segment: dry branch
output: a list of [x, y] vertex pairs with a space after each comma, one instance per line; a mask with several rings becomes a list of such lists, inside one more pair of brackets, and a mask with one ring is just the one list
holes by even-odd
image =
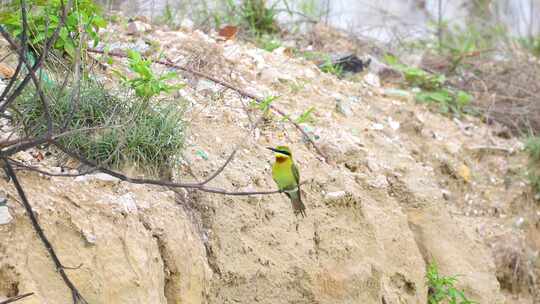
[[27, 293], [20, 295], [15, 296], [2, 301], [0, 304], [6, 304], [15, 302], [25, 298], [34, 294], [33, 292], [29, 292], [31, 293]]
[[7, 159], [3, 159], [4, 163], [4, 167], [7, 175], [10, 178], [14, 185], [26, 211], [31, 221], [32, 225], [50, 256], [54, 263], [57, 271], [66, 285], [71, 290], [73, 301], [73, 303], [87, 303], [80, 293], [75, 285], [71, 281], [65, 272], [63, 267], [55, 251], [39, 223], [31, 205], [22, 186], [18, 180], [18, 178], [10, 163]]

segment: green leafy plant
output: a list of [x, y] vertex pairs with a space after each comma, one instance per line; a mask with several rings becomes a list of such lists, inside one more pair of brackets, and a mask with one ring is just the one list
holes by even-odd
[[441, 74], [433, 74], [416, 67], [411, 67], [400, 63], [394, 56], [386, 55], [385, 58], [386, 62], [399, 71], [403, 73], [407, 85], [412, 87], [420, 89], [416, 94], [416, 101], [429, 104], [432, 103], [438, 104], [440, 112], [445, 113], [450, 113], [457, 115], [470, 111], [467, 107], [471, 102], [473, 97], [465, 91], [460, 90], [456, 90], [446, 85], [446, 77]]
[[[99, 29], [106, 26], [106, 20], [100, 16], [100, 8], [90, 0], [75, 0], [70, 10], [68, 11], [64, 27], [61, 23], [62, 0], [31, 0], [27, 2], [28, 11], [27, 16], [29, 41], [32, 48], [37, 51], [42, 49], [44, 42], [51, 37], [57, 28], [61, 27], [58, 39], [55, 44], [54, 48], [74, 58], [77, 46], [84, 48], [86, 39], [80, 39], [83, 33], [92, 39], [94, 48], [99, 42], [99, 37], [98, 33]], [[11, 1], [6, 10], [0, 14], [0, 21], [12, 35], [18, 36], [22, 33], [23, 27], [19, 1]], [[83, 45], [79, 45], [79, 40], [83, 41]]]
[[445, 85], [446, 77], [442, 74], [432, 74], [425, 71], [419, 68], [414, 67], [404, 66], [405, 67], [399, 68], [403, 73], [407, 82], [411, 85], [409, 86], [418, 87], [424, 90], [436, 90], [441, 88]]
[[320, 66], [322, 72], [327, 73], [338, 76], [339, 77], [343, 76], [343, 68], [339, 65], [334, 64], [333, 65], [332, 60], [328, 59], [327, 61]]
[[152, 62], [150, 59], [144, 59], [140, 53], [130, 50], [128, 53], [129, 69], [137, 75], [131, 78], [117, 71], [115, 73], [122, 81], [127, 86], [134, 90], [137, 96], [147, 100], [162, 93], [167, 93], [173, 90], [182, 88], [183, 85], [168, 85], [166, 81], [177, 77], [177, 73], [173, 72], [169, 72], [162, 75], [156, 75], [151, 68]]
[[461, 113], [466, 112], [466, 108], [470, 103], [473, 97], [466, 92], [459, 90], [455, 91], [448, 89], [445, 88], [434, 91], [421, 91], [416, 94], [416, 101], [423, 103], [435, 103], [439, 105], [439, 109], [441, 113], [452, 113], [458, 115]]
[[406, 65], [400, 63], [398, 59], [394, 56], [386, 54], [384, 58], [387, 63], [399, 71], [403, 73], [405, 80], [409, 86], [416, 87], [420, 88], [424, 90], [434, 90], [439, 89], [443, 87], [446, 81], [446, 77], [441, 74], [432, 74], [419, 68]]
[[338, 77], [342, 77], [344, 73], [341, 65], [334, 64], [331, 57], [327, 53], [315, 51], [307, 51], [303, 52], [297, 52], [296, 55], [301, 57], [307, 60], [317, 63], [320, 70], [325, 73], [329, 73], [337, 76]]
[[255, 100], [254, 100], [250, 103], [250, 107], [258, 109], [263, 112], [263, 116], [266, 121], [268, 121], [272, 120], [272, 115], [271, 108], [272, 102], [276, 100], [279, 97], [275, 96], [268, 96], [270, 97], [266, 97], [263, 101], [259, 102]]
[[312, 115], [315, 110], [315, 107], [311, 107], [305, 111], [296, 119], [295, 118], [295, 122], [299, 124], [306, 123], [312, 123], [316, 121]]
[[329, 56], [325, 56], [325, 60], [324, 63], [319, 66], [322, 72], [332, 74], [338, 77], [344, 76], [343, 75], [343, 70], [342, 66], [334, 64]]
[[457, 279], [456, 277], [450, 277], [440, 276], [436, 263], [431, 263], [428, 267], [426, 275], [426, 279], [428, 288], [428, 304], [440, 304], [444, 303], [453, 304], [474, 304], [477, 303], [467, 298], [462, 290], [458, 290], [455, 286]]
[[270, 96], [266, 98], [261, 102], [258, 102], [254, 100], [251, 102], [251, 106], [260, 110], [265, 113], [269, 113], [270, 111], [272, 102], [276, 100], [279, 97], [275, 96]]

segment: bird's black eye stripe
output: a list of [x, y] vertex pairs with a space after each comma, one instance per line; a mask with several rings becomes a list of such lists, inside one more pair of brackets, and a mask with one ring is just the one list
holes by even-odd
[[291, 156], [290, 152], [282, 150], [276, 150], [276, 152], [286, 155]]

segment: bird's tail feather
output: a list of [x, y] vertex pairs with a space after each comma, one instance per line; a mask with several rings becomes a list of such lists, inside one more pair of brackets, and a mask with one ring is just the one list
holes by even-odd
[[295, 191], [285, 192], [290, 199], [291, 199], [292, 205], [294, 212], [295, 215], [301, 214], [304, 218], [306, 215], [306, 209], [301, 199], [300, 189], [296, 189]]

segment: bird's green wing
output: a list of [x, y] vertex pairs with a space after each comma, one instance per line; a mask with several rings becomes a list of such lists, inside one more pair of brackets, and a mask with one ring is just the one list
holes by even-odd
[[296, 165], [293, 162], [292, 167], [292, 169], [293, 175], [297, 184], [297, 186], [300, 182], [300, 176], [299, 171]]

